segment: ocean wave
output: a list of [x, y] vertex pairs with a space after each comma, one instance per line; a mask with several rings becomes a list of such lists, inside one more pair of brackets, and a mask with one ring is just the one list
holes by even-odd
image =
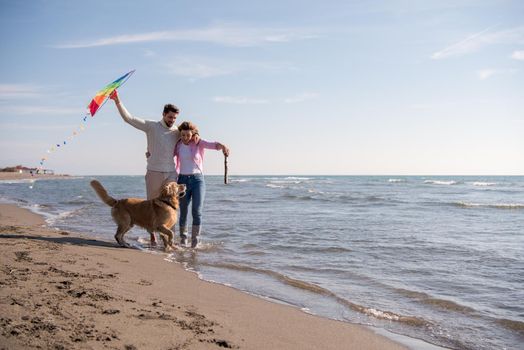
[[387, 180], [389, 181], [387, 182], [392, 183], [400, 183], [407, 182], [407, 180], [406, 179], [392, 178]]
[[341, 269], [332, 267], [319, 267], [321, 266], [310, 267], [302, 265], [288, 265], [287, 268], [294, 271], [305, 272], [311, 272], [323, 274], [336, 275], [350, 275], [356, 279], [362, 278], [362, 280], [366, 280], [367, 278], [361, 276], [345, 269]]
[[[349, 253], [354, 251], [351, 249], [339, 246], [303, 246], [300, 248], [302, 252], [307, 252], [324, 254], [341, 253]], [[317, 271], [320, 269], [317, 267], [311, 269], [306, 267], [305, 266], [303, 270], [313, 271]], [[324, 271], [328, 271], [323, 269], [322, 269]], [[282, 249], [285, 250], [286, 248]], [[279, 246], [282, 247], [284, 246]], [[290, 249], [292, 248], [287, 248]]]
[[31, 184], [35, 182], [37, 180], [33, 179], [13, 179], [11, 180], [0, 180], [0, 184], [16, 184], [31, 183]]
[[373, 202], [377, 202], [384, 201], [387, 199], [378, 196], [370, 195], [372, 196], [368, 196], [364, 198], [366, 201]]
[[366, 205], [370, 203], [376, 204], [380, 202], [393, 202], [390, 199], [375, 195], [361, 196], [357, 196], [342, 192], [326, 192], [309, 188], [292, 188], [283, 184], [268, 183], [264, 186], [271, 188], [288, 190], [281, 193], [281, 198], [302, 201], [307, 201], [316, 200], [326, 202], [337, 202], [346, 203], [350, 201], [353, 202], [362, 202], [362, 204]]
[[315, 200], [315, 199], [323, 201], [328, 201], [328, 199], [324, 198], [317, 198], [312, 195], [299, 195], [289, 194], [285, 194], [281, 197], [288, 199], [298, 200], [303, 201]]
[[482, 182], [479, 181], [475, 182], [469, 183], [474, 186], [484, 187], [489, 186], [494, 186], [498, 184], [494, 182]]
[[[233, 199], [225, 198], [221, 198], [215, 201], [218, 203], [237, 203], [238, 201]], [[250, 201], [250, 203], [253, 203], [253, 201]]]
[[46, 222], [49, 224], [48, 220], [52, 220], [56, 215], [49, 212], [49, 211], [52, 207], [51, 205], [41, 204], [28, 204], [28, 202], [20, 200], [21, 203], [25, 203], [20, 206], [22, 207], [29, 210], [34, 213], [44, 217]]
[[419, 324], [420, 323], [419, 319], [412, 317], [403, 316], [387, 311], [383, 311], [372, 308], [366, 308], [362, 310], [362, 312], [370, 316], [372, 316], [376, 318], [381, 319], [392, 321], [397, 321], [410, 324], [415, 326]]
[[83, 208], [77, 208], [79, 209], [70, 210], [61, 212], [57, 214], [45, 213], [41, 213], [39, 214], [44, 214], [47, 218], [45, 219], [46, 223], [50, 225], [51, 226], [55, 224], [59, 221], [77, 214], [78, 213], [85, 209]]
[[400, 201], [397, 201], [382, 197], [373, 195], [368, 196], [360, 197], [355, 196], [344, 193], [329, 193], [317, 191], [312, 191], [308, 190], [307, 194], [303, 194], [283, 193], [281, 196], [282, 198], [290, 200], [303, 201], [318, 201], [322, 202], [347, 203], [352, 203], [355, 205], [365, 206], [372, 205], [387, 205], [397, 203]]
[[180, 249], [180, 253], [188, 252], [193, 255], [194, 255], [195, 251], [195, 249], [200, 252], [207, 252], [207, 253], [220, 251], [225, 249], [224, 248], [224, 242], [222, 241], [207, 241], [203, 240], [205, 241], [200, 242], [197, 248], [185, 247], [177, 247], [177, 249]]
[[287, 180], [283, 179], [285, 180], [274, 180], [270, 181], [270, 184], [299, 184], [303, 181], [297, 180]]
[[23, 199], [16, 199], [9, 197], [7, 197], [0, 195], [0, 203], [5, 204], [9, 204], [24, 205], [28, 203], [28, 201]]
[[406, 296], [419, 302], [423, 304], [429, 305], [440, 309], [462, 313], [466, 314], [470, 314], [476, 312], [473, 308], [466, 306], [450, 300], [445, 299], [437, 298], [425, 293], [421, 292], [413, 291], [400, 288], [396, 288], [393, 290], [402, 295]]
[[310, 177], [298, 176], [285, 176], [287, 177], [281, 176], [274, 176], [272, 177], [266, 177], [262, 178], [265, 180], [274, 181], [305, 181], [312, 180], [314, 179]]
[[402, 315], [392, 312], [364, 306], [354, 303], [342, 297], [327, 289], [316, 284], [296, 279], [271, 270], [256, 268], [243, 265], [223, 263], [210, 264], [204, 263], [204, 265], [212, 267], [221, 268], [239, 271], [256, 273], [268, 275], [289, 286], [308, 292], [317, 294], [331, 298], [354, 311], [379, 319], [391, 321], [395, 321], [415, 326], [425, 326], [431, 323], [430, 322], [419, 317]]
[[71, 200], [59, 202], [59, 204], [63, 204], [68, 205], [72, 204], [75, 205], [83, 205], [96, 203], [91, 200], [82, 198], [82, 196], [78, 196], [81, 198], [76, 198]]
[[251, 250], [250, 252], [249, 250], [245, 252], [246, 255], [253, 256], [263, 256], [268, 255], [268, 253], [261, 251], [255, 251]]
[[266, 187], [273, 188], [285, 188], [285, 186], [273, 184], [271, 183], [267, 184], [266, 183]]
[[453, 205], [462, 208], [481, 208], [504, 209], [509, 209], [511, 210], [524, 209], [524, 204], [520, 203], [491, 203], [487, 204], [479, 203], [473, 203], [467, 202], [460, 201], [451, 203]]
[[249, 182], [253, 180], [253, 179], [246, 178], [242, 178], [240, 179], [228, 179], [228, 182], [233, 183], [238, 183]]
[[[283, 198], [301, 201], [308, 201], [315, 200], [323, 202], [340, 202], [344, 203], [350, 201], [358, 200], [359, 199], [346, 194], [341, 194], [317, 192], [307, 192], [310, 194], [293, 194], [287, 193], [282, 195]], [[373, 202], [377, 200], [376, 198], [371, 198], [374, 196], [364, 198], [363, 197], [364, 201], [368, 201]]]
[[145, 236], [134, 237], [130, 235], [127, 236], [130, 236], [125, 239], [129, 240], [133, 240], [140, 244], [144, 246], [150, 246], [151, 243], [149, 235]]
[[267, 179], [269, 184], [284, 185], [297, 185], [312, 180], [312, 178], [302, 177], [288, 177], [282, 178], [284, 177], [279, 177], [277, 178], [265, 178]]
[[455, 185], [460, 183], [461, 182], [450, 180], [445, 181], [443, 180], [425, 180], [424, 183], [426, 184], [443, 185]]
[[502, 326], [506, 328], [517, 332], [521, 334], [522, 335], [524, 335], [524, 322], [514, 320], [506, 319], [497, 319], [496, 322]]
[[322, 253], [348, 253], [353, 251], [351, 249], [338, 246], [339, 247], [332, 246], [328, 246], [330, 247], [321, 247], [311, 248], [312, 251]]

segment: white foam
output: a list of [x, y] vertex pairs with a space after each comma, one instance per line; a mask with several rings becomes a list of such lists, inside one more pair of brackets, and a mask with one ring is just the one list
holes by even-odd
[[484, 205], [477, 203], [471, 203], [460, 201], [455, 203], [458, 205], [464, 207], [480, 207]]
[[490, 205], [490, 207], [491, 207], [503, 209], [524, 209], [524, 204], [516, 203], [501, 203], [497, 204]]
[[29, 183], [33, 183], [36, 181], [33, 179], [17, 179], [15, 180], [0, 180], [0, 183], [3, 184], [12, 184]]
[[284, 188], [284, 186], [272, 184], [270, 183], [265, 185], [267, 186], [265, 187], [274, 188]]
[[0, 195], [0, 203], [5, 204], [20, 204], [16, 200]]
[[427, 184], [444, 185], [454, 185], [459, 183], [456, 181], [451, 180], [447, 181], [439, 180], [426, 180], [423, 182]]
[[273, 180], [269, 183], [276, 184], [299, 184], [302, 182], [299, 180], [287, 180], [283, 179], [285, 180]]
[[493, 186], [497, 185], [497, 183], [491, 182], [472, 182], [474, 183], [470, 183], [474, 186], [479, 186], [483, 187], [488, 186]]
[[386, 312], [381, 311], [373, 308], [369, 308], [365, 310], [365, 313], [371, 316], [373, 316], [377, 318], [395, 321], [399, 321], [400, 317], [399, 316], [392, 313]]
[[459, 202], [454, 203], [459, 206], [467, 208], [486, 208], [507, 209], [524, 209], [524, 204], [520, 203], [488, 203], [484, 204], [482, 203], [475, 203], [459, 201]]
[[388, 179], [388, 182], [393, 183], [397, 183], [406, 182], [406, 180], [404, 179], [391, 178], [393, 179]]
[[49, 224], [55, 221], [51, 221], [57, 216], [44, 210], [44, 208], [46, 208], [46, 206], [37, 204], [27, 205], [20, 205], [20, 202], [16, 204], [19, 205], [24, 208], [29, 210], [34, 213], [44, 217], [47, 224], [48, 223]]
[[[142, 237], [137, 237], [136, 240], [139, 243], [145, 245], [149, 245], [151, 243], [149, 239]], [[129, 238], [132, 239], [132, 237]]]
[[42, 212], [38, 212], [38, 213], [47, 217], [45, 220], [47, 224], [51, 225], [55, 224], [58, 220], [62, 220], [72, 215], [79, 210], [72, 210], [70, 211], [65, 211], [55, 215], [48, 213]]
[[244, 179], [229, 179], [228, 181], [231, 183], [239, 183], [248, 182], [252, 181], [252, 179], [248, 179], [246, 178]]

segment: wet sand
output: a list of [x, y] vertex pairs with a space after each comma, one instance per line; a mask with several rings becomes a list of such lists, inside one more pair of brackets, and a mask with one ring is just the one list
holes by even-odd
[[222, 348], [245, 349], [406, 349], [391, 340], [375, 333], [366, 327], [331, 320], [307, 314], [295, 308], [270, 302], [222, 285], [206, 282], [176, 264], [165, 261], [163, 254], [149, 254], [137, 250], [120, 248], [115, 244], [45, 227], [42, 217], [27, 210], [8, 204], [0, 204], [0, 253], [2, 257], [0, 267], [0, 349], [26, 349], [30, 348], [51, 349], [215, 349]]

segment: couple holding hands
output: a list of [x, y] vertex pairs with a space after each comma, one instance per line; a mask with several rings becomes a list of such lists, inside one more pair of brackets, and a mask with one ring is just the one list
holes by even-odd
[[[157, 198], [164, 183], [171, 181], [186, 185], [186, 195], [180, 199], [180, 216], [179, 223], [180, 229], [181, 245], [185, 247], [188, 242], [188, 224], [187, 220], [190, 203], [192, 215], [191, 247], [196, 248], [199, 243], [202, 221], [202, 214], [205, 195], [205, 184], [203, 171], [204, 149], [221, 150], [226, 157], [230, 154], [227, 146], [218, 142], [210, 142], [200, 138], [198, 128], [193, 123], [185, 121], [177, 127], [175, 123], [180, 111], [174, 104], [165, 104], [161, 121], [145, 120], [132, 116], [124, 106], [116, 90], [109, 97], [114, 101], [119, 112], [124, 121], [134, 127], [146, 133], [147, 141], [147, 171], [145, 177], [147, 199]], [[155, 245], [156, 241], [154, 233], [151, 233], [151, 243]]]

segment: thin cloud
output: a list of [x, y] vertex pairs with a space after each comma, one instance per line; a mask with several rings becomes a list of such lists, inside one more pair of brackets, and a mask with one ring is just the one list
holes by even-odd
[[409, 106], [410, 109], [422, 111], [430, 110], [432, 107], [431, 105], [427, 104], [413, 104]]
[[156, 57], [157, 55], [157, 53], [155, 51], [147, 49], [145, 49], [144, 52], [144, 57]]
[[517, 51], [513, 52], [513, 54], [511, 55], [511, 59], [512, 58], [516, 60], [524, 60], [524, 50], [520, 50], [522, 51]]
[[485, 69], [477, 71], [477, 75], [480, 80], [485, 80], [497, 73], [497, 70], [489, 69]]
[[215, 96], [217, 97], [213, 97], [213, 101], [218, 103], [235, 104], [266, 104], [270, 102], [269, 100], [265, 99], [260, 99], [244, 97], [222, 96]]
[[230, 59], [226, 60], [207, 57], [189, 56], [172, 57], [167, 63], [162, 64], [167, 70], [171, 74], [188, 78], [192, 80], [202, 79], [221, 76], [231, 75], [243, 72], [275, 72], [295, 70], [297, 68], [288, 63], [272, 62], [238, 61]]
[[70, 91], [64, 90], [62, 86], [51, 85], [43, 86], [31, 83], [26, 83], [24, 84], [0, 84], [0, 101], [12, 100], [24, 98], [33, 100], [52, 99], [61, 99], [75, 97]]
[[298, 103], [317, 98], [319, 94], [311, 92], [306, 93], [298, 94], [292, 97], [285, 98], [271, 101], [270, 99], [265, 99], [245, 97], [223, 96], [218, 96], [213, 98], [213, 101], [218, 103], [241, 104], [256, 104], [279, 103]]
[[255, 28], [236, 25], [216, 25], [207, 28], [183, 30], [162, 31], [145, 33], [131, 34], [127, 34], [91, 40], [54, 45], [51, 47], [62, 49], [90, 48], [95, 47], [119, 45], [137, 43], [171, 41], [180, 41], [203, 42], [226, 46], [248, 47], [260, 45], [266, 43], [283, 43], [298, 40], [305, 40], [315, 38], [319, 36], [302, 29], [290, 28]]
[[187, 58], [178, 58], [172, 59], [169, 63], [165, 64], [166, 67], [170, 73], [178, 76], [186, 77], [192, 79], [200, 79], [220, 76], [229, 75], [242, 70], [240, 66], [235, 66], [231, 64], [226, 64], [214, 62], [209, 62], [202, 60]]
[[5, 130], [11, 130], [18, 131], [22, 130], [33, 131], [42, 131], [65, 130], [71, 130], [78, 127], [78, 125], [37, 125], [29, 123], [0, 123], [0, 129]]
[[491, 26], [460, 41], [432, 54], [431, 58], [435, 60], [443, 59], [460, 56], [476, 52], [487, 46], [499, 44], [519, 44], [524, 43], [524, 27], [519, 27], [506, 30], [502, 30], [494, 32], [491, 32], [495, 26]]
[[286, 98], [284, 100], [285, 103], [298, 103], [313, 99], [318, 98], [319, 94], [317, 93], [311, 92], [307, 92], [305, 93], [299, 94], [295, 96]]
[[35, 85], [27, 84], [0, 84], [0, 99], [12, 99], [32, 97], [36, 97], [41, 96], [41, 89]]
[[503, 75], [513, 74], [519, 71], [515, 69], [485, 69], [477, 71], [477, 77], [481, 80], [486, 80], [494, 76], [494, 75], [498, 75], [505, 74]]
[[4, 114], [19, 115], [36, 115], [34, 116], [43, 115], [76, 115], [80, 116], [87, 111], [77, 108], [70, 108], [50, 106], [11, 106], [0, 106], [0, 113]]

